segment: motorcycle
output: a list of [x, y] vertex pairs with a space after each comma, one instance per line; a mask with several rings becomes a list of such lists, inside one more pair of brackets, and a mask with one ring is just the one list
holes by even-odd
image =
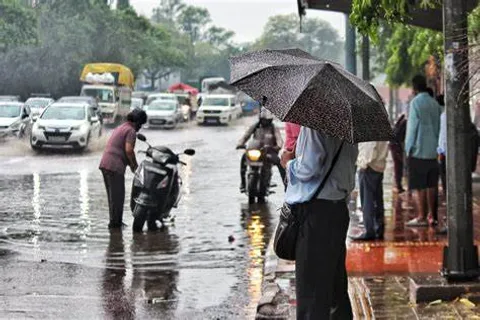
[[254, 204], [256, 199], [260, 203], [264, 203], [267, 196], [273, 192], [270, 191], [272, 174], [272, 164], [270, 160], [267, 148], [263, 147], [258, 140], [252, 140], [248, 145], [246, 149], [247, 169], [246, 189], [246, 193], [248, 196], [249, 204]]
[[[150, 231], [157, 229], [156, 220], [160, 221], [164, 226], [164, 219], [169, 217], [171, 209], [177, 207], [181, 197], [181, 188], [182, 182], [178, 172], [178, 165], [187, 165], [179, 159], [179, 154], [175, 154], [169, 148], [162, 146], [158, 146], [152, 147], [147, 141], [145, 136], [141, 134], [137, 134], [137, 138], [148, 145], [147, 151], [140, 151], [146, 154], [146, 159], [139, 166], [135, 173], [133, 182], [130, 206], [134, 217], [133, 228], [133, 232], [142, 232], [146, 220]], [[190, 149], [186, 149], [182, 154], [193, 156], [196, 150]]]

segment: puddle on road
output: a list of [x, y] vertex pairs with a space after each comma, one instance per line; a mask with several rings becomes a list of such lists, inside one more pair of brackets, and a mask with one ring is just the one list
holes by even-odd
[[[176, 223], [159, 232], [133, 235], [129, 227], [122, 232], [109, 232], [106, 227], [108, 210], [103, 183], [99, 173], [86, 170], [76, 173], [42, 174], [3, 176], [0, 182], [0, 251], [7, 250], [19, 253], [20, 259], [36, 263], [44, 261], [104, 269], [101, 278], [91, 280], [99, 283], [97, 295], [103, 302], [105, 313], [119, 315], [119, 304], [125, 315], [135, 309], [135, 313], [168, 319], [197, 317], [204, 309], [215, 316], [219, 304], [223, 313], [252, 316], [261, 293], [263, 259], [265, 248], [274, 226], [274, 207], [269, 205], [254, 207], [231, 205], [238, 202], [240, 195], [222, 192], [222, 201], [218, 204], [219, 188], [205, 188], [200, 182], [202, 178], [192, 172], [197, 166], [190, 166], [183, 169], [185, 195], [181, 206], [176, 212]], [[124, 221], [131, 227], [132, 221], [129, 209], [125, 206]], [[127, 181], [127, 197], [125, 204], [129, 203], [129, 181]], [[215, 193], [217, 197], [205, 196], [205, 193]], [[230, 235], [236, 240], [231, 243], [227, 242]], [[210, 173], [210, 180], [216, 177]]]

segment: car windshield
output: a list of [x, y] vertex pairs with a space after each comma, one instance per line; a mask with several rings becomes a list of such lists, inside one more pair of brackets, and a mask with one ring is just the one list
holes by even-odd
[[81, 106], [82, 107], [66, 106], [52, 106], [47, 108], [43, 114], [42, 113], [41, 119], [48, 120], [81, 120], [85, 119], [85, 107]]
[[0, 101], [17, 101], [19, 100], [15, 97], [9, 96], [0, 96]]
[[131, 100], [131, 103], [132, 107], [137, 108], [141, 108], [143, 105], [143, 100], [141, 99], [135, 98]]
[[148, 108], [149, 111], [174, 111], [176, 107], [176, 103], [172, 102], [164, 101], [154, 101]]
[[92, 97], [96, 99], [98, 98], [98, 102], [112, 103], [113, 102], [113, 92], [111, 89], [93, 88], [85, 88], [87, 89], [83, 89], [82, 94], [88, 96]]
[[21, 106], [17, 105], [0, 105], [0, 117], [3, 118], [14, 118], [20, 116], [21, 110]]
[[147, 101], [147, 105], [151, 104], [151, 102], [156, 101], [154, 100], [170, 101], [177, 101], [177, 98], [174, 96], [163, 95], [161, 96], [152, 96], [148, 97]]
[[203, 106], [213, 106], [226, 107], [230, 106], [229, 99], [227, 98], [223, 98], [205, 97], [202, 103]]
[[44, 99], [40, 100], [29, 100], [26, 102], [26, 106], [27, 105], [34, 108], [38, 108], [47, 106], [49, 103], [49, 101], [47, 100], [43, 100]]

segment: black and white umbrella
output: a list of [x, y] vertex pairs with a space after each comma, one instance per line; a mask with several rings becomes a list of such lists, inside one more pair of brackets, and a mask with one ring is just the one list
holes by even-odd
[[243, 91], [254, 99], [261, 102], [282, 121], [294, 123], [321, 131], [351, 143], [370, 141], [389, 141], [392, 137], [392, 130], [388, 119], [388, 115], [381, 98], [376, 90], [370, 83], [359, 78], [345, 70], [338, 64], [324, 60], [318, 59], [299, 49], [286, 49], [284, 50], [266, 50], [249, 53], [231, 58], [231, 84]]

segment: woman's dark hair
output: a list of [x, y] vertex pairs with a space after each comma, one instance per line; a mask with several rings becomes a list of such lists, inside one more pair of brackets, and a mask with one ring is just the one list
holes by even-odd
[[140, 109], [133, 109], [127, 116], [127, 120], [130, 122], [135, 123], [138, 125], [142, 125], [146, 123], [147, 121], [147, 115], [145, 111]]
[[428, 87], [427, 90], [426, 90], [429, 95], [433, 98], [434, 96], [434, 90], [432, 88]]
[[412, 85], [414, 90], [418, 92], [426, 92], [428, 88], [427, 87], [426, 79], [424, 76], [420, 75], [416, 75], [412, 80]]
[[444, 95], [438, 95], [436, 99], [440, 106], [445, 106]]

